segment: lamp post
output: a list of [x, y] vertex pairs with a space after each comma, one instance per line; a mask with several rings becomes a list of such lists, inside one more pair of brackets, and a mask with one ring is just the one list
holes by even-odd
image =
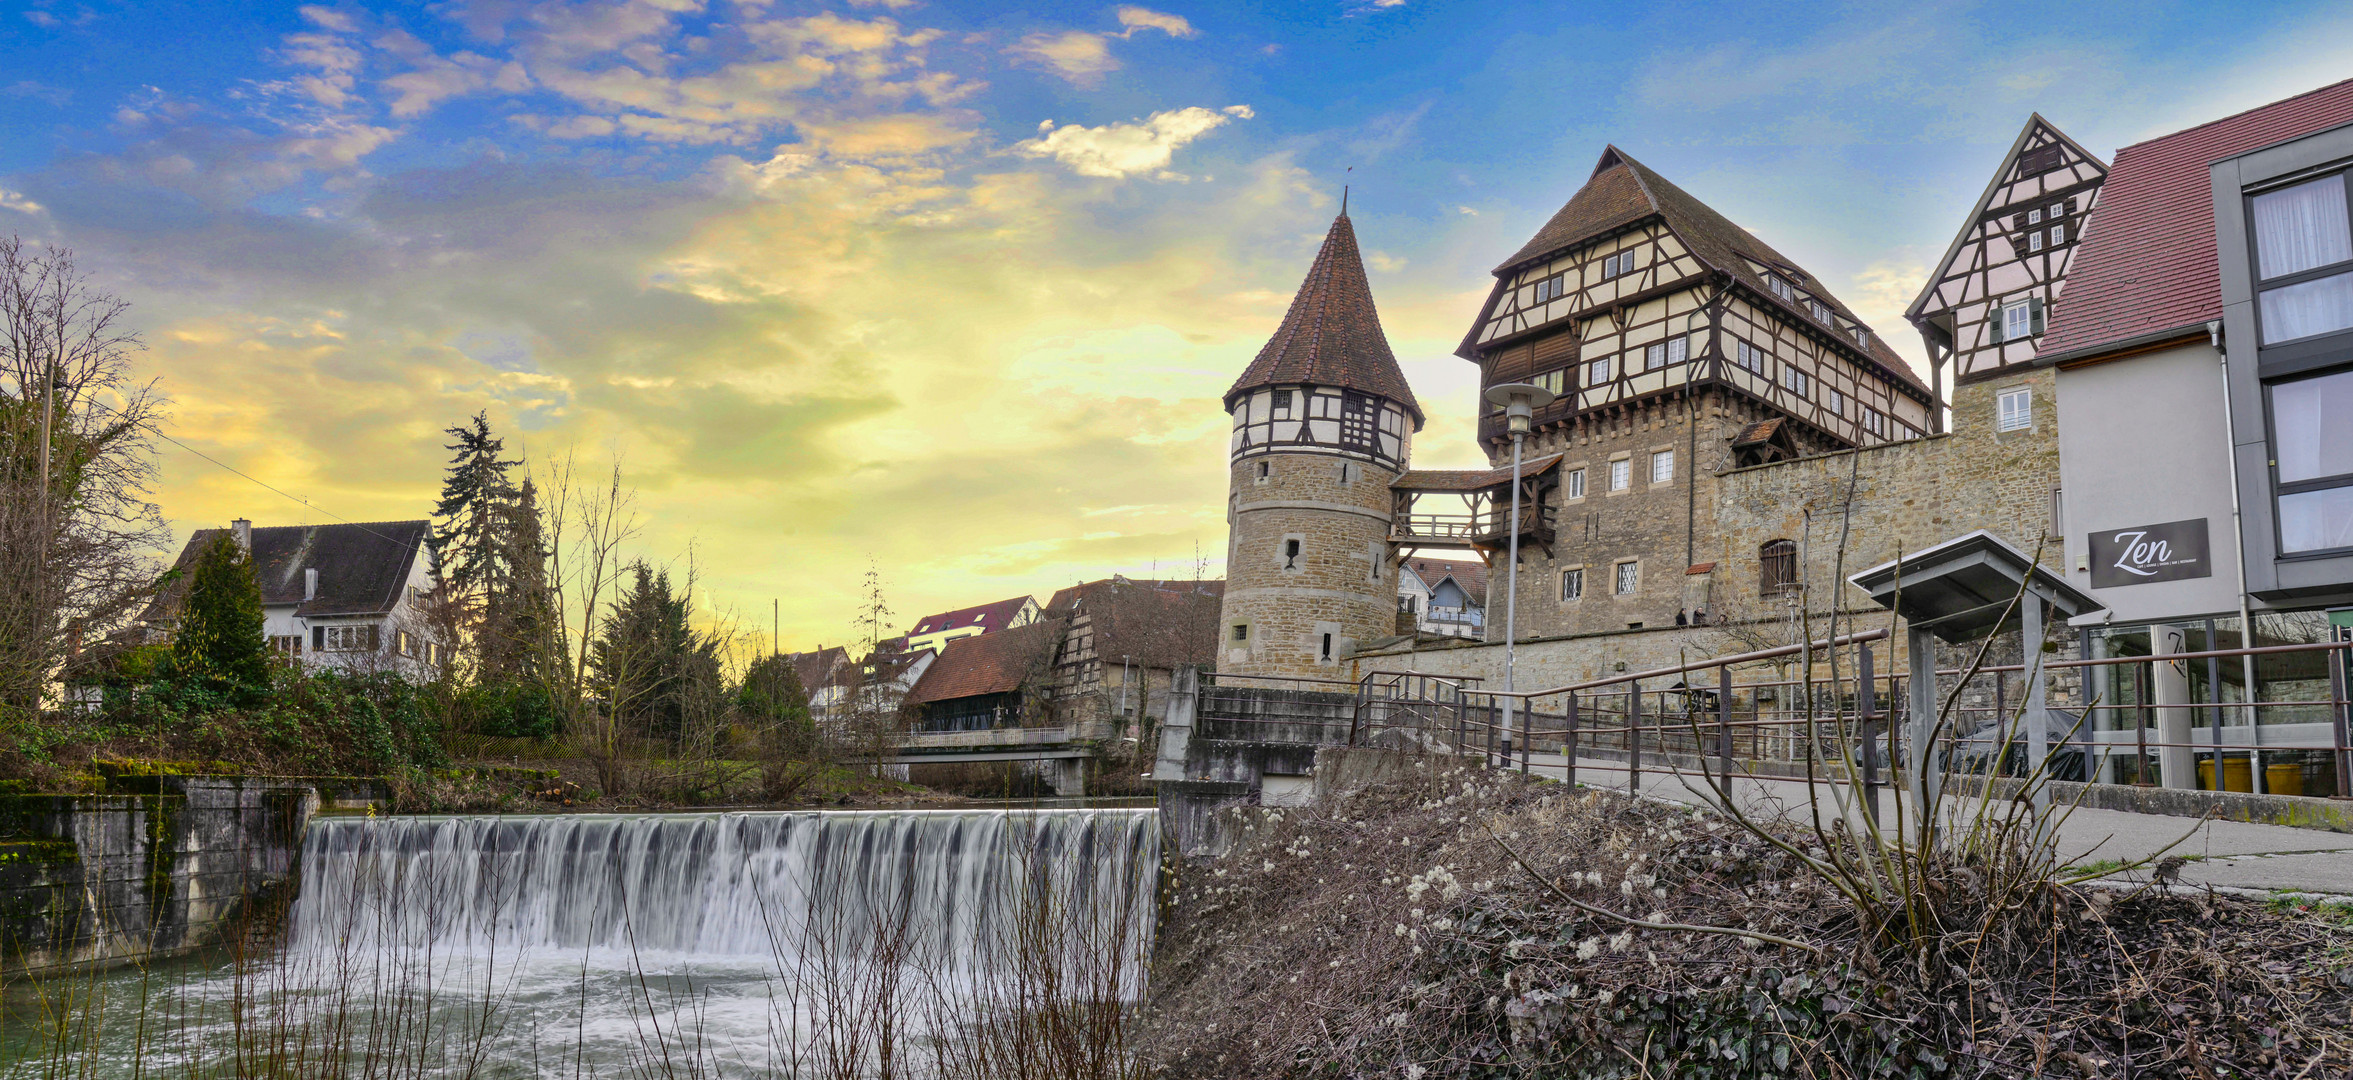
[[[1557, 395], [1544, 387], [1527, 383], [1509, 383], [1490, 387], [1484, 392], [1488, 401], [1503, 407], [1513, 442], [1513, 463], [1510, 511], [1507, 527], [1509, 532], [1509, 563], [1507, 568], [1505, 692], [1515, 691], [1517, 569], [1519, 549], [1521, 476], [1525, 438], [1530, 430], [1533, 410], [1552, 402]], [[1517, 699], [1505, 697], [1503, 754], [1507, 764], [1512, 752], [1512, 735], [1517, 729]]]

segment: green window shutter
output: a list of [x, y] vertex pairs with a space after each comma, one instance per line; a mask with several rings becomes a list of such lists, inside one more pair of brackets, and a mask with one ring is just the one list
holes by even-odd
[[1989, 341], [1993, 343], [2000, 343], [2005, 340], [2006, 318], [2005, 308], [1997, 303], [1991, 309]]
[[2045, 317], [2044, 302], [2040, 297], [2029, 299], [2031, 324], [2030, 335], [2041, 335], [2045, 329]]

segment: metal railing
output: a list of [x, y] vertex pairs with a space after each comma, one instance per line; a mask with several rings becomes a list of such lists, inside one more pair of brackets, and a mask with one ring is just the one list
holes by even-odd
[[[1629, 788], [1639, 786], [1644, 768], [1695, 768], [1707, 757], [1719, 773], [1797, 776], [1873, 785], [1888, 763], [1904, 760], [1908, 676], [1879, 670], [1873, 647], [1889, 633], [1876, 630], [1518, 693], [1482, 688], [1476, 680], [1406, 671], [1373, 671], [1359, 679], [1348, 743], [1402, 742], [1527, 772], [1539, 756], [1573, 782], [1580, 765], [1624, 770]], [[2052, 778], [2149, 785], [2153, 772], [2168, 786], [2353, 796], [2353, 703], [2348, 703], [2348, 659], [2353, 643], [2325, 642], [2167, 654], [2047, 661], [2040, 666], [2065, 696], [2046, 709]], [[2028, 771], [2021, 664], [1938, 671], [1937, 703], [1945, 712], [1928, 759], [1944, 770], [2023, 775]], [[2189, 691], [2188, 662], [2229, 658], [2285, 658], [2316, 655], [2326, 675], [2275, 681], [2302, 684], [2296, 698], [2260, 700], [2262, 690], [2227, 701], [2228, 682], [2213, 677], [2205, 701]], [[1816, 652], [1813, 676], [1758, 670], [1754, 666], [1801, 657]], [[2167, 664], [2177, 669], [2170, 681], [2158, 669]]]

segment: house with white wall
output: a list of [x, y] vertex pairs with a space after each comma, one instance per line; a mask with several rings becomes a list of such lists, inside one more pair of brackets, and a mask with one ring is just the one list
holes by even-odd
[[[238, 518], [227, 531], [251, 556], [261, 593], [265, 633], [270, 649], [311, 668], [332, 668], [359, 673], [390, 670], [420, 681], [433, 678], [449, 663], [449, 644], [430, 616], [436, 580], [427, 541], [431, 528], [427, 520], [260, 527]], [[168, 637], [186, 597], [187, 572], [223, 529], [199, 529], [190, 536], [165, 584], [142, 618], [152, 637]]]

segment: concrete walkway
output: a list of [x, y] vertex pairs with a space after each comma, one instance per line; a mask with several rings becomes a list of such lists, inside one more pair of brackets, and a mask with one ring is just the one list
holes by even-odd
[[[2337, 894], [2353, 899], [2353, 834], [2227, 821], [2212, 821], [2077, 807], [2067, 813], [2059, 828], [2061, 853], [2075, 864], [2134, 861], [2164, 849], [2192, 859], [2179, 876], [2182, 883], [2242, 889]], [[1744, 776], [1733, 781], [1734, 795], [1749, 814], [1808, 821], [1817, 805], [1825, 823], [1837, 816], [1842, 798], [1853, 813], [1853, 800], [1845, 785]], [[1638, 791], [1656, 798], [1714, 806], [1719, 798], [1702, 775], [1644, 766]], [[1588, 785], [1624, 789], [1628, 777], [1624, 762], [1579, 757], [1578, 780]], [[1531, 759], [1529, 773], [1560, 780], [1565, 771], [1562, 756], [1538, 754]], [[1948, 796], [1948, 819], [1978, 811], [1978, 799]], [[1889, 813], [1895, 793], [1882, 789], [1881, 812]], [[2146, 880], [2146, 870], [2118, 876], [2119, 881]]]

